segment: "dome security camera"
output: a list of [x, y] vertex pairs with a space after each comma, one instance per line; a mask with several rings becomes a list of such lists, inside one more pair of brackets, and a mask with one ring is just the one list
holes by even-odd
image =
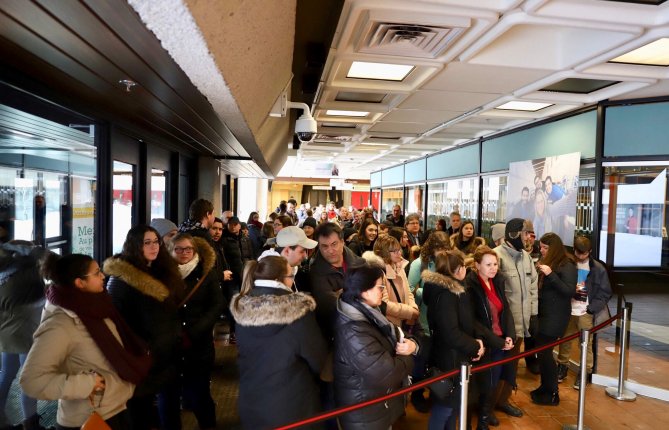
[[295, 132], [298, 138], [302, 142], [308, 142], [312, 141], [315, 136], [317, 132], [317, 123], [314, 118], [310, 115], [305, 113], [299, 117], [296, 121], [295, 128]]

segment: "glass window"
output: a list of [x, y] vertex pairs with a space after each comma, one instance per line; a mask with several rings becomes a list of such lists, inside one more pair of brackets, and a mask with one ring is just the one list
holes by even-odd
[[425, 187], [424, 183], [419, 185], [408, 185], [406, 188], [406, 207], [405, 214], [409, 214], [416, 213], [420, 215], [421, 225], [423, 221], [424, 201]]
[[133, 204], [134, 185], [134, 165], [114, 160], [113, 165], [113, 199], [112, 218], [113, 222], [112, 229], [112, 237], [113, 253], [117, 253], [121, 251], [127, 233], [133, 224], [133, 212], [132, 208]]
[[[64, 254], [74, 251], [94, 255], [94, 239], [93, 230], [94, 208], [90, 213], [91, 218], [90, 245], [85, 252], [78, 248], [75, 236], [76, 218], [75, 202], [72, 195], [71, 183], [84, 171], [89, 172], [94, 177], [96, 173], [96, 153], [93, 125], [86, 123], [86, 119], [67, 112], [55, 115], [62, 123], [51, 121], [5, 105], [0, 104], [0, 243], [13, 240], [25, 240]], [[88, 201], [93, 209], [95, 203], [93, 191]], [[91, 179], [92, 189], [95, 189], [95, 180]], [[54, 113], [44, 109], [43, 114]], [[27, 100], [25, 106], [32, 107]]]
[[481, 231], [479, 235], [487, 239], [491, 239], [491, 226], [497, 223], [504, 223], [506, 218], [507, 187], [508, 175], [504, 175], [488, 176], [482, 177], [482, 224]]
[[167, 176], [167, 172], [156, 169], [152, 169], [151, 184], [151, 219], [158, 218], [166, 218], [166, 196]]
[[450, 213], [455, 211], [459, 212], [463, 220], [472, 220], [476, 226], [477, 219], [478, 201], [478, 177], [470, 177], [438, 182], [428, 184], [428, 215], [427, 228], [434, 228], [438, 219], [443, 218], [448, 219]]
[[602, 228], [601, 226], [599, 257], [604, 261], [617, 267], [669, 267], [669, 244], [667, 233], [666, 203], [669, 199], [667, 192], [667, 177], [668, 165], [650, 162], [646, 163], [633, 162], [635, 163], [604, 163], [604, 181], [602, 193]]
[[385, 220], [387, 215], [392, 213], [392, 206], [398, 205], [403, 209], [403, 187], [395, 187], [391, 188], [384, 188], [382, 191], [382, 196], [380, 220]]
[[377, 218], [378, 218], [379, 211], [381, 206], [381, 191], [377, 189], [378, 190], [372, 190], [371, 193], [371, 204], [375, 214], [376, 214]]

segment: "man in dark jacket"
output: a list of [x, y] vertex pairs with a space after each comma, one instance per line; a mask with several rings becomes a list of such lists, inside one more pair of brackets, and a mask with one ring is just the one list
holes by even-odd
[[319, 225], [314, 234], [318, 243], [318, 251], [310, 267], [310, 277], [313, 295], [317, 303], [316, 316], [327, 342], [333, 339], [337, 299], [344, 285], [344, 276], [348, 268], [354, 265], [364, 263], [364, 260], [357, 256], [344, 245], [343, 233], [341, 227], [335, 223], [324, 223]]
[[[223, 283], [223, 293], [228, 303], [230, 303], [233, 295], [239, 292], [241, 287], [244, 263], [242, 257], [240, 241], [241, 236], [240, 232], [241, 228], [240, 222], [238, 218], [234, 216], [229, 218], [220, 240], [224, 255], [228, 265], [229, 270], [232, 272], [231, 279]], [[234, 334], [235, 328], [235, 322], [231, 319], [230, 336], [230, 343], [235, 343], [236, 339]]]
[[405, 221], [405, 216], [401, 213], [401, 209], [400, 205], [395, 205], [392, 209], [392, 213], [388, 214], [385, 221], [389, 221], [396, 227], [404, 227]]
[[[612, 295], [612, 291], [605, 266], [591, 256], [591, 242], [586, 236], [578, 236], [574, 241], [574, 254], [576, 258], [578, 277], [575, 294], [571, 302], [571, 316], [564, 337], [581, 330], [591, 330], [594, 325], [595, 316], [601, 313], [608, 317], [608, 308], [607, 304]], [[569, 359], [572, 345], [574, 341], [564, 343], [559, 346], [558, 365], [558, 381], [562, 381], [567, 377]], [[593, 352], [591, 338], [588, 343], [588, 348], [586, 362], [586, 370], [589, 380], [593, 370]], [[574, 385], [574, 389], [580, 389], [580, 378], [577, 377]]]
[[189, 211], [189, 218], [183, 222], [177, 230], [181, 233], [188, 233], [195, 237], [201, 237], [207, 240], [211, 246], [212, 239], [209, 233], [209, 229], [214, 220], [214, 208], [212, 202], [204, 199], [197, 199], [190, 204]]

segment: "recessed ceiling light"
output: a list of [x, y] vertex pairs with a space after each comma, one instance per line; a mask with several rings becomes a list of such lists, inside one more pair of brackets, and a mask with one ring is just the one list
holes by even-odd
[[411, 65], [408, 65], [364, 62], [354, 61], [351, 66], [347, 75], [347, 78], [370, 79], [396, 81], [402, 81], [415, 67]]
[[519, 101], [511, 101], [497, 107], [494, 109], [505, 110], [509, 110], [526, 111], [535, 112], [545, 108], [553, 105], [548, 103], [529, 102]]
[[369, 112], [356, 111], [334, 110], [326, 110], [326, 115], [333, 116], [338, 116], [359, 117], [363, 117], [368, 116]]
[[644, 65], [665, 66], [669, 66], [669, 38], [662, 38], [608, 61], [616, 63], [637, 64]]

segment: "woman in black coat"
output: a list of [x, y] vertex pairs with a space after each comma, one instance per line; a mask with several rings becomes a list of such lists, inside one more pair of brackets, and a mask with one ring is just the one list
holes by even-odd
[[[334, 377], [335, 401], [338, 406], [345, 406], [362, 402], [398, 390], [406, 383], [413, 367], [412, 356], [418, 351], [418, 343], [412, 339], [405, 339], [400, 330], [387, 320], [380, 310], [385, 286], [381, 267], [367, 263], [348, 269], [342, 294], [337, 304], [337, 318], [335, 328], [335, 340], [333, 369]], [[346, 414], [338, 418], [343, 429], [387, 430], [404, 412], [404, 398], [399, 396], [382, 403], [378, 403]]]
[[225, 305], [215, 270], [216, 262], [216, 253], [206, 240], [186, 233], [180, 233], [171, 240], [170, 249], [173, 257], [177, 263], [185, 285], [185, 297], [180, 304], [179, 314], [182, 325], [182, 359], [181, 380], [184, 402], [190, 406], [201, 429], [212, 429], [216, 427], [215, 405], [210, 390], [211, 372], [214, 362], [213, 329]]
[[[539, 331], [536, 341], [536, 347], [553, 342], [563, 336], [567, 327], [571, 313], [571, 298], [575, 294], [577, 279], [577, 269], [571, 257], [566, 252], [562, 241], [559, 236], [554, 233], [545, 233], [540, 240], [540, 250], [542, 257], [537, 266], [539, 273]], [[541, 386], [531, 392], [532, 401], [538, 404], [555, 406], [559, 404], [557, 366], [553, 357], [553, 352], [551, 347], [538, 354], [541, 372]]]
[[[460, 282], [465, 279], [466, 271], [463, 252], [456, 250], [450, 250], [438, 254], [435, 259], [436, 272], [425, 270], [421, 275], [423, 283], [423, 300], [427, 305], [429, 326], [432, 332], [432, 347], [430, 364], [445, 372], [459, 367], [462, 362], [479, 361], [485, 351], [482, 340], [477, 336], [469, 298]], [[459, 407], [459, 397], [457, 393], [446, 399], [434, 399], [428, 425], [430, 430], [455, 428], [457, 413], [453, 411]]]
[[[505, 296], [503, 275], [498, 272], [498, 255], [486, 245], [478, 248], [474, 254], [474, 269], [467, 274], [464, 282], [467, 293], [471, 301], [476, 331], [482, 336], [486, 351], [480, 363], [487, 363], [500, 360], [506, 356], [505, 351], [512, 349], [515, 342], [515, 329], [513, 317]], [[482, 430], [487, 430], [489, 425], [498, 426], [499, 422], [492, 412], [493, 394], [501, 376], [512, 386], [516, 387], [514, 365], [507, 364], [503, 366], [497, 366], [489, 370], [478, 373], [473, 377], [479, 388], [479, 417], [477, 429]]]
[[293, 271], [285, 258], [278, 256], [266, 256], [258, 262], [250, 261], [245, 268], [243, 285], [240, 293], [234, 296], [230, 309], [237, 322], [239, 378], [239, 413], [243, 427], [247, 429], [265, 429], [274, 428], [315, 415], [321, 410], [319, 398], [318, 377], [327, 354], [327, 347], [314, 317], [315, 300], [305, 293], [292, 293]]
[[378, 235], [378, 222], [372, 218], [367, 218], [361, 224], [357, 234], [356, 238], [349, 243], [348, 248], [360, 257], [365, 251], [373, 251], [375, 242]]
[[159, 415], [162, 429], [181, 429], [180, 410], [180, 392], [178, 367], [180, 356], [180, 322], [177, 311], [177, 305], [183, 297], [184, 286], [176, 264], [161, 241], [159, 234], [154, 228], [144, 225], [139, 225], [130, 229], [126, 237], [122, 252], [106, 260], [102, 271], [110, 277], [107, 283], [107, 288], [118, 311], [134, 332], [147, 343], [153, 360], [153, 364], [147, 378], [137, 386], [133, 397], [127, 404], [134, 429], [144, 430], [155, 427], [152, 411], [155, 397], [158, 396]]

